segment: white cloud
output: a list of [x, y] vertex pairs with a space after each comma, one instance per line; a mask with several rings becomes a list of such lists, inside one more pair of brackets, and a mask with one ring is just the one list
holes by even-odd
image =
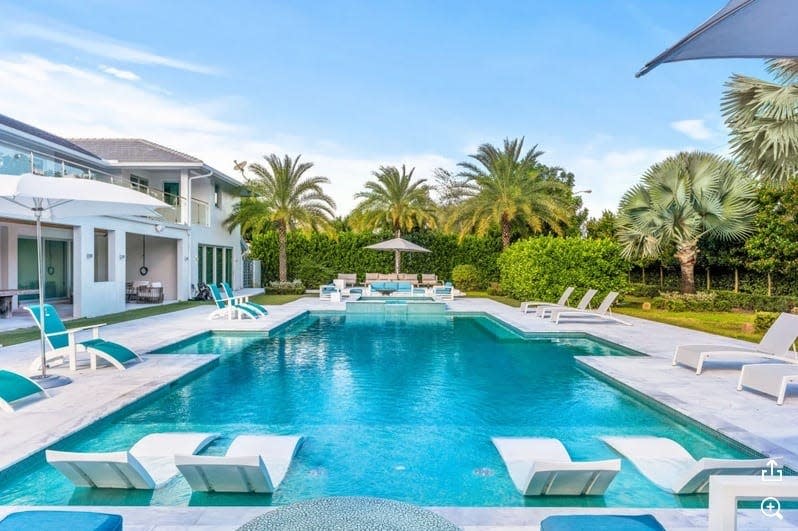
[[710, 130], [702, 119], [688, 119], [684, 120], [676, 121], [670, 124], [673, 129], [684, 134], [694, 140], [707, 140], [711, 139], [715, 136], [714, 132]]
[[189, 103], [183, 99], [103, 74], [55, 62], [33, 55], [10, 57], [0, 55], [0, 79], [13, 79], [14, 83], [0, 83], [0, 112], [64, 137], [142, 137], [193, 155], [231, 176], [238, 176], [233, 169], [233, 160], [260, 161], [264, 154], [277, 153], [302, 154], [304, 160], [315, 162], [313, 174], [330, 177], [332, 184], [325, 187], [338, 205], [338, 214], [346, 214], [355, 204], [354, 196], [380, 165], [405, 163], [416, 168], [416, 175], [427, 178], [437, 166], [453, 167], [456, 161], [431, 153], [383, 154], [379, 157], [365, 158], [347, 156], [345, 147], [324, 140], [316, 141], [274, 132], [270, 137], [259, 137], [250, 129], [229, 123], [216, 117], [225, 114], [227, 100]]
[[572, 149], [572, 153], [586, 153], [575, 157], [560, 156], [557, 163], [576, 175], [576, 189], [590, 189], [592, 193], [583, 195], [583, 201], [591, 216], [598, 217], [604, 209], [615, 211], [622, 196], [628, 189], [639, 181], [646, 169], [655, 163], [682, 150], [650, 147], [641, 147], [622, 150], [613, 150], [596, 153], [586, 150]]
[[129, 81], [138, 81], [141, 79], [138, 75], [131, 71], [127, 70], [120, 69], [110, 66], [102, 65], [98, 68], [102, 71], [117, 78]]
[[9, 26], [5, 31], [5, 36], [11, 36], [29, 39], [36, 39], [68, 47], [100, 57], [130, 63], [161, 66], [191, 72], [205, 74], [216, 74], [217, 70], [210, 67], [145, 51], [133, 45], [113, 40], [105, 36], [99, 35], [74, 28], [59, 28], [47, 25], [19, 22]]

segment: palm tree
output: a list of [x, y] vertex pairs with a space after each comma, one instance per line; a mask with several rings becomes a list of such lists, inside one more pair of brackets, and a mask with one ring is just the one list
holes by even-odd
[[[414, 167], [409, 172], [403, 164], [401, 170], [393, 166], [382, 166], [371, 174], [377, 179], [364, 183], [365, 191], [357, 193], [354, 197], [361, 200], [355, 207], [351, 214], [350, 223], [359, 230], [373, 231], [383, 229], [389, 230], [398, 238], [401, 234], [419, 227], [431, 227], [436, 225], [435, 205], [430, 196], [430, 186], [426, 184], [426, 179], [413, 179]], [[398, 268], [400, 258], [399, 251], [395, 251], [395, 261]]]
[[252, 163], [248, 168], [256, 177], [247, 180], [245, 187], [249, 195], [236, 204], [231, 214], [225, 221], [226, 226], [230, 231], [238, 225], [244, 233], [256, 233], [274, 226], [278, 235], [279, 258], [278, 276], [281, 282], [287, 281], [287, 234], [290, 230], [299, 229], [310, 230], [327, 229], [334, 215], [335, 201], [325, 193], [320, 185], [330, 183], [328, 178], [319, 176], [305, 177], [305, 173], [313, 167], [313, 162], [300, 162], [301, 154], [294, 159], [287, 155], [280, 159], [275, 153], [264, 157], [266, 164]]
[[626, 192], [621, 201], [617, 222], [617, 234], [627, 258], [658, 258], [667, 245], [675, 246], [674, 257], [679, 261], [681, 269], [681, 290], [685, 293], [695, 293], [694, 269], [697, 256], [699, 239], [706, 238], [735, 241], [742, 239], [752, 232], [751, 222], [756, 209], [755, 199], [756, 195], [755, 183], [735, 164], [714, 154], [699, 152], [682, 152], [654, 165], [646, 171], [641, 182]]
[[567, 187], [564, 183], [540, 177], [542, 165], [536, 160], [542, 154], [535, 145], [524, 154], [523, 149], [524, 138], [511, 140], [505, 138], [502, 150], [488, 143], [481, 145], [475, 154], [469, 156], [473, 161], [459, 163], [460, 174], [469, 186], [461, 188], [471, 195], [457, 207], [449, 222], [450, 227], [458, 227], [461, 235], [473, 232], [483, 236], [493, 227], [499, 226], [504, 249], [510, 244], [511, 230], [514, 224], [526, 226], [534, 233], [540, 233], [548, 227], [557, 234], [561, 234], [569, 219], [569, 208]]
[[747, 168], [770, 184], [780, 186], [798, 174], [798, 59], [776, 59], [768, 62], [768, 70], [775, 77], [775, 82], [768, 82], [752, 77], [735, 74], [726, 84], [726, 89], [722, 101], [722, 111], [730, 131], [732, 152]]

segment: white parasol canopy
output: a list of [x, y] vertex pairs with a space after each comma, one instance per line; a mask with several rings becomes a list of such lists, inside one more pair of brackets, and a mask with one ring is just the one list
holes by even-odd
[[[44, 291], [42, 284], [44, 262], [43, 258], [41, 224], [42, 219], [50, 221], [63, 218], [112, 215], [161, 217], [155, 210], [161, 208], [170, 208], [167, 204], [145, 194], [119, 186], [93, 180], [70, 178], [49, 177], [32, 174], [25, 174], [17, 176], [3, 176], [0, 180], [0, 215], [36, 221], [40, 322], [44, 324]], [[45, 333], [42, 325], [40, 333], [40, 343], [42, 363], [42, 373], [37, 378], [41, 384], [46, 381]]]
[[418, 245], [404, 239], [399, 237], [388, 240], [375, 244], [367, 246], [365, 248], [374, 250], [391, 251], [395, 251], [395, 273], [399, 274], [401, 263], [401, 252], [431, 252], [431, 251]]

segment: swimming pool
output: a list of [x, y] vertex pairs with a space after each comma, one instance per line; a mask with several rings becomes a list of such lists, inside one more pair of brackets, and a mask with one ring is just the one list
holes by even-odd
[[656, 435], [674, 438], [696, 456], [743, 457], [750, 454], [717, 436], [675, 419], [578, 368], [574, 355], [629, 355], [606, 344], [583, 338], [525, 338], [485, 317], [451, 315], [392, 321], [329, 314], [304, 316], [267, 337], [260, 334], [205, 334], [165, 349], [161, 353], [220, 353], [220, 365], [166, 394], [56, 445], [56, 449], [102, 451], [126, 449], [146, 433], [170, 431], [217, 431], [224, 435], [207, 452], [222, 455], [235, 435], [247, 433], [300, 434], [306, 437], [280, 489], [273, 495], [192, 494], [182, 477], [155, 491], [123, 491], [76, 489], [40, 459], [11, 471], [0, 486], [0, 504], [175, 505], [269, 505], [333, 495], [363, 495], [390, 498], [422, 505], [501, 506], [610, 506], [643, 507], [705, 506], [706, 496], [673, 496], [653, 486], [624, 461], [622, 470], [604, 497], [555, 497], [523, 498], [515, 489], [489, 437], [496, 436], [533, 436], [561, 438], [574, 459], [604, 459], [616, 456], [598, 437], [608, 435]]

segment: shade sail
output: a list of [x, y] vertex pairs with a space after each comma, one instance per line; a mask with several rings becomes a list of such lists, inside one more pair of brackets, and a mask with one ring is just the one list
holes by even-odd
[[798, 58], [798, 0], [731, 0], [727, 5], [673, 46], [659, 55], [644, 66], [635, 76], [639, 77], [646, 74], [661, 63], [711, 58]]

